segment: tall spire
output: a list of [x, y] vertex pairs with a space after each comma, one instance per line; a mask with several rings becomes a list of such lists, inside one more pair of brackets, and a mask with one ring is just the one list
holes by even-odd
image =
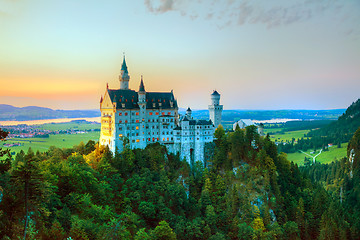
[[139, 88], [139, 92], [145, 92], [145, 89], [143, 81], [143, 77], [141, 74], [141, 82]]
[[128, 71], [125, 58], [125, 54], [123, 57], [123, 61], [121, 69], [121, 71], [124, 71], [124, 73], [128, 74]]
[[128, 69], [126, 63], [125, 56], [124, 54], [123, 61], [121, 69], [121, 72], [119, 77], [120, 83], [120, 89], [124, 90], [128, 90], [129, 88], [129, 83], [130, 77], [128, 73]]

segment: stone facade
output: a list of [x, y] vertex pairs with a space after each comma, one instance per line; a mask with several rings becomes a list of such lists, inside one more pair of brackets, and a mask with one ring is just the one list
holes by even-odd
[[[192, 118], [190, 108], [186, 111], [186, 115], [182, 117], [179, 116], [177, 102], [172, 91], [170, 92], [146, 92], [142, 77], [140, 83], [139, 92], [129, 89], [129, 82], [130, 78], [126, 64], [125, 58], [124, 58], [119, 78], [120, 82], [120, 89], [111, 89], [107, 86], [104, 96], [100, 99], [101, 121], [100, 145], [108, 145], [112, 152], [118, 151], [122, 151], [124, 144], [128, 141], [132, 149], [137, 148], [144, 148], [151, 143], [158, 142], [166, 146], [169, 152], [175, 153], [179, 153], [181, 158], [186, 160], [190, 163], [197, 161], [204, 161], [205, 157], [205, 144], [213, 141], [214, 128], [213, 119], [220, 125], [221, 119], [221, 111], [215, 110], [213, 114], [214, 118], [210, 120], [196, 120]], [[215, 92], [219, 95], [216, 97], [217, 105], [209, 105], [216, 106], [219, 110], [219, 102], [220, 96], [215, 90], [212, 95], [212, 99]]]

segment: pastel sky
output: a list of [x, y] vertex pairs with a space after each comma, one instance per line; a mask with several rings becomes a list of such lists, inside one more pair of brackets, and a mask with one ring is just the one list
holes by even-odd
[[112, 88], [120, 88], [118, 79], [124, 51], [130, 75], [130, 88], [137, 90], [143, 74], [146, 91], [168, 91], [173, 90], [180, 106], [205, 110], [210, 102], [210, 95], [215, 88], [221, 95], [221, 102], [225, 109], [326, 109], [345, 108], [360, 97], [360, 0], [354, 0], [221, 0], [147, 0], [143, 1], [107, 0], [102, 1], [88, 0], [0, 0], [0, 103], [22, 107], [32, 105], [62, 109], [98, 109], [100, 96], [105, 93], [106, 83]]

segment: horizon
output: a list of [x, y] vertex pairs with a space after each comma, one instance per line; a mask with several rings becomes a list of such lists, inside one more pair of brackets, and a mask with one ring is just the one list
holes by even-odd
[[137, 90], [140, 82], [140, 76], [144, 76], [145, 89], [149, 91], [173, 91], [180, 106], [188, 106], [194, 109], [206, 109], [210, 101], [210, 95], [215, 88], [221, 95], [220, 102], [226, 110], [246, 109], [257, 110], [325, 110], [346, 108], [359, 98], [360, 76], [360, 2], [355, 0], [346, 1], [336, 0], [329, 2], [278, 1], [272, 2], [262, 0], [246, 1], [199, 1], [153, 0], [124, 3], [112, 0], [105, 3], [82, 1], [51, 1], [39, 0], [32, 2], [0, 0], [0, 27], [4, 35], [0, 40], [0, 85], [0, 103], [18, 106], [31, 105], [64, 110], [98, 109], [100, 96], [104, 95], [106, 84], [115, 89], [120, 87], [118, 77], [124, 54], [129, 69], [131, 89]]
[[[348, 106], [343, 108], [325, 109], [227, 109], [223, 109], [223, 111], [322, 111], [341, 110], [346, 110], [350, 105]], [[1, 104], [0, 102], [0, 106], [2, 105], [6, 105], [18, 108], [21, 108], [34, 107], [47, 108], [56, 111], [58, 110], [63, 111], [100, 111], [100, 109], [95, 109], [97, 108], [91, 109], [59, 109], [48, 107], [37, 106], [31, 105], [21, 107], [8, 104]], [[192, 111], [208, 111], [208, 109], [195, 109], [191, 108]], [[186, 111], [187, 107], [178, 107], [179, 111]]]

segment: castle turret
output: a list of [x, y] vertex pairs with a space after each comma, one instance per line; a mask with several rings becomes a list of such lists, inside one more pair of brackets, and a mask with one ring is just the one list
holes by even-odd
[[212, 103], [213, 104], [209, 105], [209, 113], [210, 119], [213, 123], [216, 129], [221, 123], [221, 119], [223, 107], [223, 105], [220, 105], [220, 95], [215, 89], [214, 91], [211, 95], [211, 99]]
[[126, 66], [125, 56], [124, 56], [122, 65], [121, 70], [121, 72], [119, 77], [120, 85], [120, 89], [124, 90], [128, 90], [129, 88], [129, 83], [130, 77], [128, 73], [127, 64]]
[[192, 119], [191, 115], [192, 113], [192, 111], [189, 106], [188, 109], [186, 111], [186, 116], [190, 121]]
[[146, 93], [143, 81], [143, 77], [141, 75], [141, 80], [138, 93], [138, 99], [139, 103], [145, 103], [146, 101]]
[[[147, 118], [146, 111], [146, 93], [143, 81], [143, 76], [141, 76], [141, 80], [138, 93], [138, 98], [139, 112], [140, 118], [139, 120], [143, 123], [139, 125], [140, 130], [141, 131], [139, 132], [144, 134], [146, 131], [145, 122], [146, 116]], [[145, 148], [147, 144], [147, 139], [144, 135], [143, 138], [138, 144], [138, 147], [143, 148]]]

